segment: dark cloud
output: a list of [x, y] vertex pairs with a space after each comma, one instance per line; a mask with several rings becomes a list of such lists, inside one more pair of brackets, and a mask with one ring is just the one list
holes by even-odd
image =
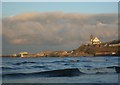
[[[83, 43], [88, 43], [90, 34], [92, 34], [96, 36], [102, 40], [100, 41], [108, 41], [112, 40], [117, 39], [118, 34], [117, 19], [117, 14], [78, 14], [72, 13], [74, 14], [68, 14], [61, 12], [54, 12], [48, 13], [50, 12], [46, 13], [28, 13], [10, 17], [6, 18], [5, 17], [2, 21], [3, 35], [7, 40], [8, 43], [14, 47], [14, 45], [20, 45], [23, 49], [25, 44], [28, 48], [31, 46], [35, 46], [33, 47], [44, 49], [44, 48], [48, 49], [49, 48], [58, 50], [59, 49], [71, 49], [75, 48], [79, 45]], [[5, 42], [4, 40], [3, 43]], [[11, 49], [13, 48], [8, 48]]]

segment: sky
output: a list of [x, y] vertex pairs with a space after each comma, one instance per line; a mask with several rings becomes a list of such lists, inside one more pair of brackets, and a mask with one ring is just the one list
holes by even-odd
[[89, 38], [90, 34], [94, 34], [92, 35], [99, 37], [102, 42], [109, 41], [116, 39], [117, 39], [118, 35], [117, 35], [118, 30], [117, 23], [118, 3], [116, 2], [29, 2], [31, 3], [23, 2], [3, 2], [2, 5], [2, 33], [1, 35], [3, 39], [2, 42], [3, 49], [3, 54], [11, 54], [18, 53], [22, 51], [26, 51], [32, 53], [37, 53], [41, 51], [48, 50], [72, 50], [77, 48], [82, 44], [89, 43]]
[[25, 2], [3, 2], [2, 7], [3, 11], [2, 9], [3, 13], [3, 17], [18, 15], [19, 14], [29, 12], [48, 12], [61, 11], [67, 13], [93, 13], [91, 14], [98, 13], [117, 13], [118, 9], [117, 2], [93, 2], [95, 3], [91, 2], [78, 2], [80, 3], [74, 2], [38, 2], [40, 3], [36, 2], [29, 2], [31, 3]]
[[16, 0], [18, 1], [14, 0], [0, 0], [3, 2], [119, 2], [119, 0], [68, 0], [70, 1], [66, 0], [43, 0], [45, 1], [41, 0]]

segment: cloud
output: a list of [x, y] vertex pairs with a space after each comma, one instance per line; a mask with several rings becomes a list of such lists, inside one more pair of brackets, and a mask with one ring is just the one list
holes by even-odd
[[89, 42], [89, 38], [90, 34], [92, 34], [98, 37], [103, 41], [112, 40], [116, 39], [118, 35], [117, 20], [117, 14], [80, 14], [72, 13], [54, 12], [50, 12], [46, 13], [28, 13], [10, 17], [6, 18], [5, 17], [2, 21], [3, 29], [3, 35], [7, 40], [10, 44], [14, 45], [29, 45], [44, 46], [48, 46], [52, 48], [51, 46], [56, 46], [60, 49], [62, 45], [65, 48], [70, 48], [70, 46], [73, 48], [82, 43]]

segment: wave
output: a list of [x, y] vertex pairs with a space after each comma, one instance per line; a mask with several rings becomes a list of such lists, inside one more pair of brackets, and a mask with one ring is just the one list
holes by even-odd
[[35, 77], [33, 76], [38, 77], [67, 77], [80, 76], [80, 75], [85, 73], [80, 72], [78, 68], [71, 68], [69, 69], [65, 69], [57, 70], [47, 71], [41, 72], [27, 73], [15, 73], [9, 74], [5, 74], [1, 75], [4, 77], [2, 78], [11, 77], [13, 78], [20, 77], [18, 78], [22, 77], [20, 78], [27, 77]]
[[106, 68], [114, 68], [117, 73], [120, 73], [120, 67], [118, 66], [111, 66]]
[[4, 77], [2, 78], [10, 78], [8, 77], [12, 78], [10, 77], [14, 78], [16, 78], [20, 77], [18, 78], [29, 77], [71, 77], [84, 75], [87, 74], [85, 75], [93, 74], [97, 74], [95, 75], [99, 74], [114, 73], [120, 73], [120, 67], [118, 66], [110, 66], [108, 67], [94, 68], [85, 69], [81, 68], [83, 69], [79, 68], [72, 68], [64, 69], [56, 70], [46, 71], [40, 72], [26, 73], [9, 73], [1, 75]]
[[2, 67], [2, 70], [10, 70], [14, 68], [8, 67]]
[[8, 67], [2, 67], [2, 70], [17, 70], [22, 68], [18, 68]]
[[33, 64], [38, 62], [31, 62], [25, 61], [23, 62], [18, 63], [20, 62], [17, 63], [13, 63], [13, 65], [17, 65], [26, 64], [31, 64], [29, 63]]
[[54, 61], [50, 63], [65, 63], [76, 62], [80, 62], [80, 60], [63, 60], [59, 61]]
[[110, 66], [108, 67], [93, 68], [87, 68], [87, 70], [86, 70], [81, 69], [81, 72], [83, 70], [83, 72], [88, 73], [97, 74], [110, 73], [120, 73], [120, 67], [118, 66]]
[[37, 68], [45, 68], [47, 66], [32, 66], [30, 67]]

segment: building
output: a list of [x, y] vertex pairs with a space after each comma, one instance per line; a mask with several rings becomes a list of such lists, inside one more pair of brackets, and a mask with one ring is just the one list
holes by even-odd
[[97, 37], [93, 38], [92, 34], [90, 37], [90, 44], [97, 45], [95, 44], [100, 44], [101, 42]]
[[90, 38], [90, 44], [93, 44], [93, 35], [91, 35]]
[[28, 54], [28, 52], [20, 52], [19, 55], [21, 57], [26, 57]]
[[111, 44], [108, 46], [120, 46], [120, 43], [116, 44]]
[[96, 36], [93, 40], [93, 44], [100, 44], [101, 42]]

